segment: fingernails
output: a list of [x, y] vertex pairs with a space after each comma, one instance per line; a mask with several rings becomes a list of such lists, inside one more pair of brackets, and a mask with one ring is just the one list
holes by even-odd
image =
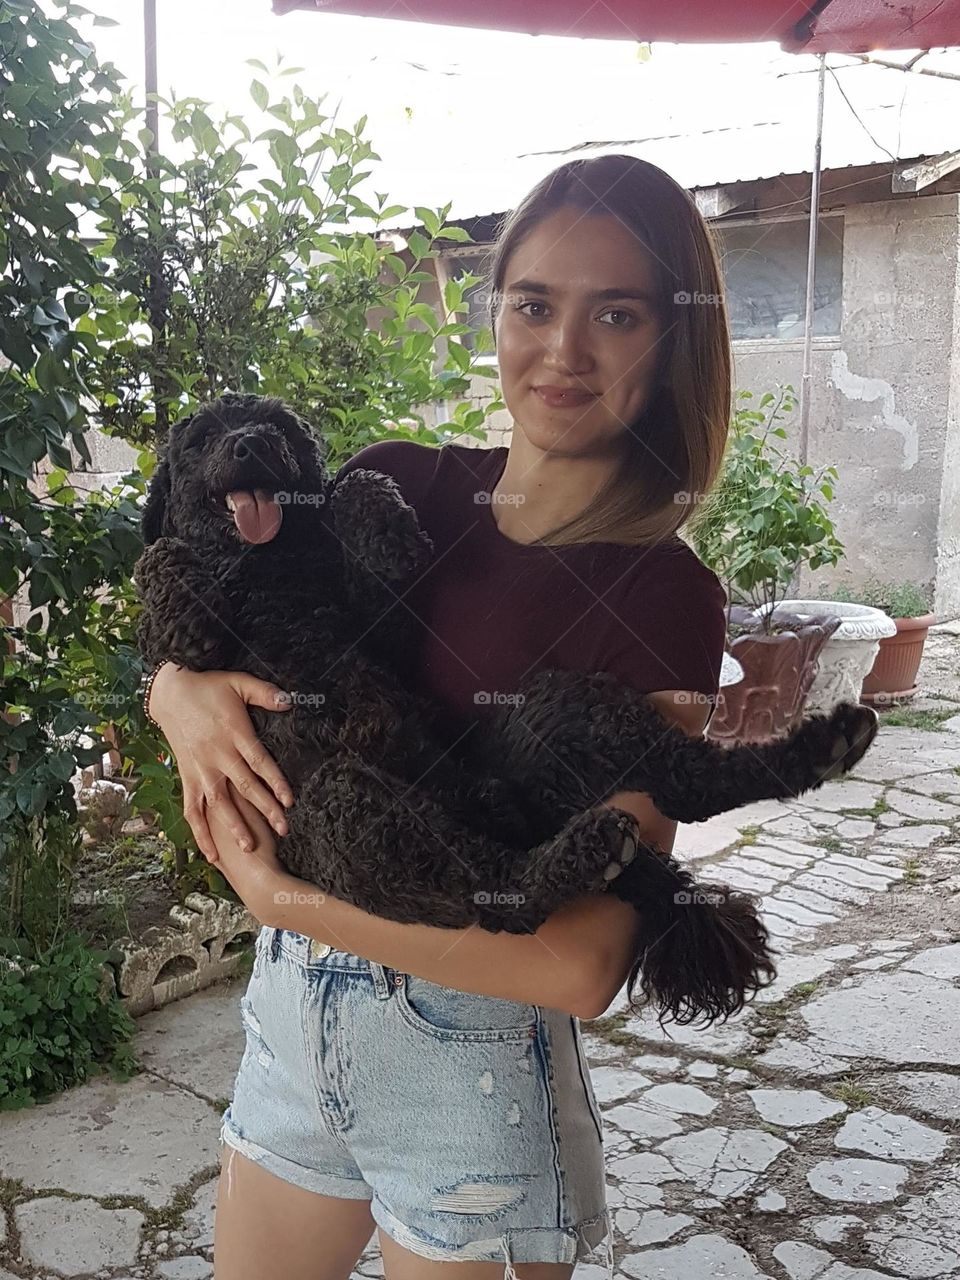
[[288, 832], [288, 828], [287, 823], [281, 820], [279, 820], [274, 823], [274, 828], [278, 835], [285, 836]]
[[285, 807], [291, 807], [294, 801], [292, 793], [288, 791], [283, 791], [280, 796], [281, 803], [283, 803]]
[[249, 839], [244, 839], [239, 842], [239, 846], [243, 851], [248, 852], [252, 851], [253, 846]]

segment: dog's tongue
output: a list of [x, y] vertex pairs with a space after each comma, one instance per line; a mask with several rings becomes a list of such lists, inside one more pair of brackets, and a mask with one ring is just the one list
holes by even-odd
[[263, 490], [259, 489], [253, 492], [243, 491], [234, 491], [227, 496], [233, 501], [233, 518], [240, 535], [246, 542], [254, 544], [268, 543], [276, 536], [282, 521], [282, 511], [274, 496]]

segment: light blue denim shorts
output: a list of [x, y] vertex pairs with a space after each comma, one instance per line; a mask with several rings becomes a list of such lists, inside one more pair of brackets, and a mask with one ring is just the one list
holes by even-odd
[[612, 1279], [612, 1230], [606, 1203], [601, 1119], [591, 1085], [577, 1019], [560, 1011], [506, 999], [463, 993], [320, 944], [294, 932], [263, 926], [257, 939], [253, 972], [239, 1006], [247, 1038], [231, 1104], [224, 1114], [220, 1139], [280, 1178], [323, 1196], [371, 1200], [371, 1214], [384, 1233], [415, 1254], [439, 1261], [601, 1262]]

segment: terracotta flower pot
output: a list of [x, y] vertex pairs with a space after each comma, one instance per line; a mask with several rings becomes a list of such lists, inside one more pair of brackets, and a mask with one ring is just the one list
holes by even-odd
[[864, 681], [860, 700], [870, 705], [901, 703], [910, 700], [917, 692], [916, 678], [929, 628], [936, 620], [936, 614], [929, 613], [917, 617], [895, 618], [896, 634], [882, 639], [874, 664]]
[[789, 733], [802, 719], [807, 695], [817, 674], [819, 653], [840, 623], [839, 617], [823, 616], [798, 624], [797, 629], [770, 634], [759, 631], [736, 637], [729, 645], [730, 652], [744, 668], [744, 680], [719, 690], [716, 708], [708, 726], [707, 737], [729, 745], [767, 742]]

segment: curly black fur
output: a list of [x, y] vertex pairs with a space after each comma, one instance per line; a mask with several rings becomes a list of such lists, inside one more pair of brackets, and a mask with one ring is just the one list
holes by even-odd
[[281, 401], [228, 395], [175, 428], [151, 484], [142, 522], [146, 546], [135, 573], [144, 604], [139, 641], [148, 662], [168, 658], [194, 669], [241, 669], [277, 683], [293, 695], [294, 709], [280, 716], [253, 709], [257, 731], [290, 780], [297, 798], [278, 854], [290, 871], [375, 914], [400, 921], [532, 932], [556, 909], [585, 893], [611, 890], [640, 913], [640, 939], [627, 990], [635, 1009], [651, 1003], [680, 1022], [727, 1017], [776, 975], [754, 898], [720, 885], [698, 885], [676, 859], [641, 843], [634, 818], [597, 804], [617, 790], [647, 792], [665, 817], [697, 822], [757, 799], [794, 796], [853, 766], [876, 734], [877, 716], [867, 708], [842, 705], [830, 716], [814, 716], [784, 742], [730, 750], [688, 735], [662, 718], [648, 699], [603, 674], [543, 670], [527, 681], [512, 705], [496, 708], [472, 736], [468, 751], [451, 751], [432, 705], [409, 692], [381, 660], [403, 655], [410, 613], [402, 596], [428, 562], [432, 546], [391, 478], [358, 470], [334, 485], [324, 468], [321, 447]]

